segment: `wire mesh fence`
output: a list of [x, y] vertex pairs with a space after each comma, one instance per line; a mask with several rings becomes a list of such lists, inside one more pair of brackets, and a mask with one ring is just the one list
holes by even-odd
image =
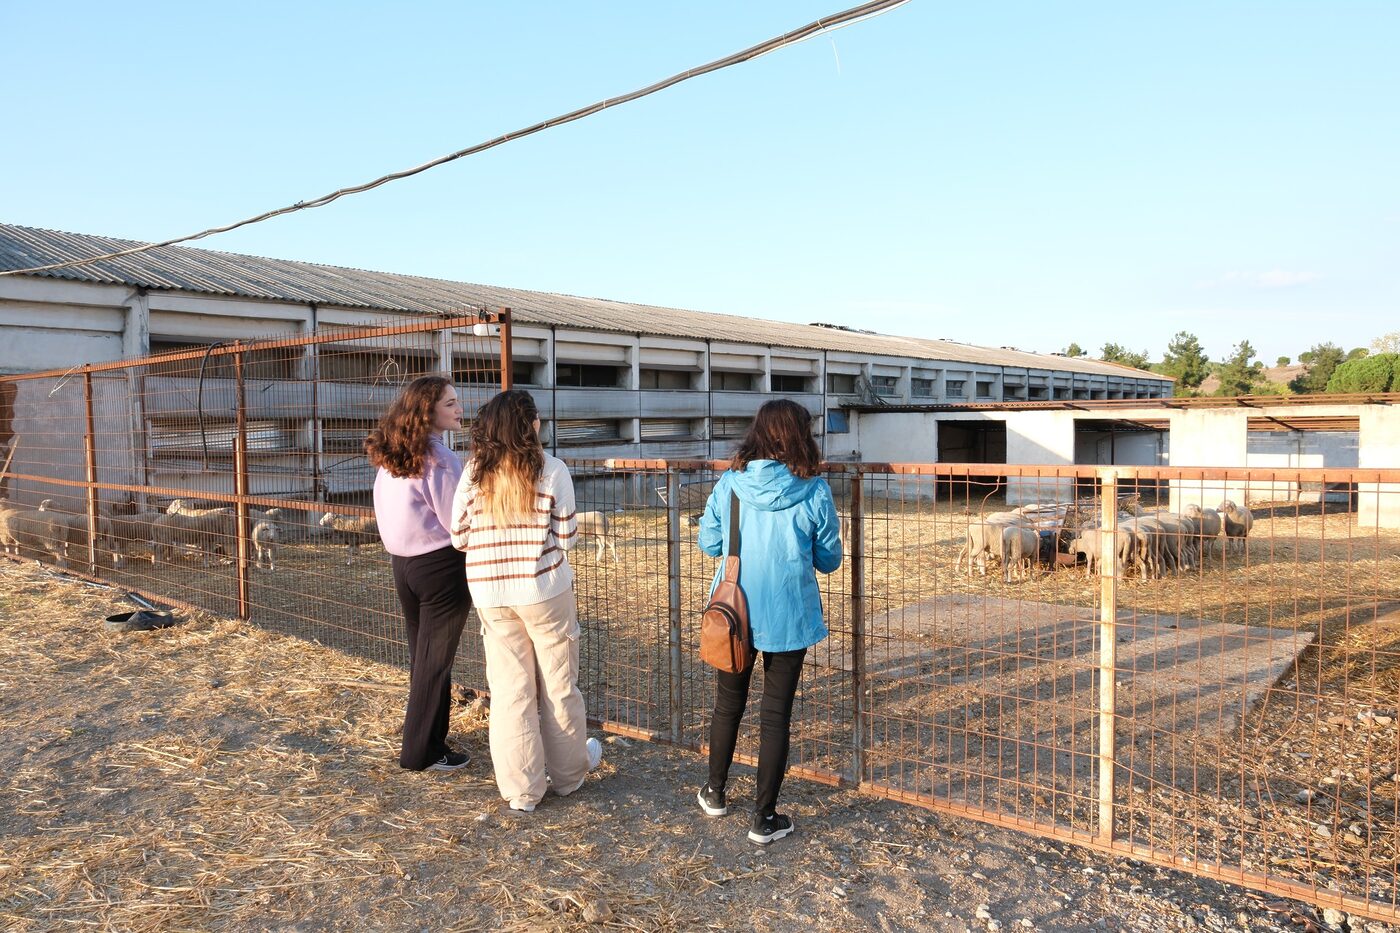
[[[1383, 918], [1396, 919], [1400, 835], [1400, 470], [1290, 470], [827, 464], [825, 476], [837, 496], [847, 560], [820, 583], [829, 636], [809, 651], [794, 712], [793, 773]], [[510, 379], [508, 315], [480, 313], [445, 321], [318, 333], [0, 380], [0, 542], [9, 556], [52, 563], [172, 603], [194, 605], [394, 664], [407, 663], [391, 576], [368, 509], [372, 475], [359, 444], [396, 389], [417, 374], [452, 371], [468, 415]], [[696, 547], [697, 520], [724, 462], [571, 459], [583, 537], [572, 554], [582, 627], [582, 686], [592, 717], [613, 731], [704, 750], [714, 693], [713, 673], [698, 660], [698, 616], [718, 563]], [[463, 638], [458, 679], [480, 689], [486, 683], [479, 639]], [[754, 760], [757, 729], [743, 730], [739, 757]], [[746, 718], [756, 725], [758, 689]]]

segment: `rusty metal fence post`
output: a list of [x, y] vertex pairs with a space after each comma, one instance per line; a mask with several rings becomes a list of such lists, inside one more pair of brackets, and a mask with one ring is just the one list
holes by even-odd
[[[501, 387], [502, 391], [510, 390], [513, 386], [513, 350], [511, 316], [510, 309], [502, 308], [497, 314], [500, 342], [500, 353]], [[555, 376], [551, 374], [551, 384]]]
[[235, 469], [234, 479], [236, 500], [236, 537], [237, 561], [236, 565], [238, 618], [246, 620], [250, 617], [249, 551], [250, 547], [249, 507], [245, 497], [249, 494], [248, 483], [247, 430], [244, 354], [241, 341], [235, 343], [233, 358], [236, 384], [236, 431], [234, 451]]
[[858, 786], [863, 783], [865, 758], [866, 676], [865, 631], [865, 582], [863, 520], [863, 472], [861, 466], [856, 466], [851, 480], [850, 519], [851, 644], [853, 707], [852, 740], [852, 780]]
[[1118, 504], [1116, 471], [1107, 470], [1100, 472], [1100, 552], [1098, 556], [1100, 588], [1098, 690], [1099, 694], [1098, 735], [1098, 835], [1101, 843], [1111, 844], [1114, 836], [1116, 745], [1116, 700], [1117, 588], [1118, 577], [1116, 540]]
[[95, 423], [93, 401], [93, 386], [90, 368], [85, 367], [83, 371], [83, 391], [85, 415], [84, 453], [85, 457], [85, 495], [88, 530], [88, 572], [96, 574], [98, 566], [97, 541], [98, 535], [98, 515]]
[[683, 718], [683, 681], [681, 615], [681, 549], [680, 542], [679, 471], [669, 464], [666, 468], [667, 510], [668, 602], [669, 624], [669, 712], [670, 738], [673, 743], [680, 744], [682, 738]]

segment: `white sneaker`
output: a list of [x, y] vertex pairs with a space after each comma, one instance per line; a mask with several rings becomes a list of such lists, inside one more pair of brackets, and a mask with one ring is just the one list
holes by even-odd
[[586, 742], [586, 747], [588, 758], [589, 771], [595, 770], [600, 764], [602, 760], [602, 749], [601, 744], [597, 738], [589, 738]]
[[529, 813], [535, 811], [535, 804], [531, 803], [526, 803], [513, 800], [509, 802], [509, 808], [512, 810]]

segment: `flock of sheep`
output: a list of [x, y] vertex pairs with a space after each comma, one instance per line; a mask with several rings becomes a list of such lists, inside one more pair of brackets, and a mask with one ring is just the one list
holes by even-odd
[[[144, 549], [152, 564], [173, 562], [182, 555], [195, 557], [207, 569], [215, 558], [230, 558], [236, 553], [237, 517], [233, 507], [196, 509], [177, 498], [163, 511], [143, 510], [117, 511], [104, 503], [98, 511], [96, 536], [99, 561], [120, 568]], [[53, 500], [46, 499], [36, 508], [18, 508], [0, 499], [0, 549], [6, 554], [29, 557], [50, 556], [59, 570], [66, 570], [70, 559], [85, 560], [88, 551], [89, 529], [87, 515], [56, 509]], [[281, 508], [267, 510], [249, 509], [251, 547], [257, 570], [275, 571], [279, 549], [289, 536], [288, 514]], [[325, 512], [318, 521], [321, 540], [346, 548], [346, 565], [351, 566], [362, 545], [379, 542], [376, 519]], [[578, 513], [579, 533], [596, 539], [596, 561], [601, 561], [606, 550], [618, 561], [607, 514], [595, 511]]]
[[[1197, 568], [1214, 547], [1242, 549], [1254, 523], [1250, 510], [1227, 499], [1216, 510], [1189, 504], [1180, 515], [1162, 511], [1145, 514], [1134, 505], [1133, 514], [1120, 515], [1112, 545], [1116, 577], [1135, 570], [1143, 581], [1170, 571], [1185, 571]], [[965, 542], [957, 557], [958, 571], [965, 561], [970, 578], [975, 564], [985, 577], [989, 560], [1001, 562], [1004, 582], [1025, 578], [1041, 561], [1041, 535], [1033, 515], [1043, 508], [1039, 506], [1027, 506], [1011, 511], [991, 513], [973, 520], [968, 526]], [[1085, 575], [1093, 574], [1103, 552], [1105, 531], [1092, 521], [1072, 530], [1056, 527], [1052, 539], [1058, 542], [1063, 534], [1070, 539], [1068, 553], [1085, 558]]]
[[[97, 515], [96, 542], [100, 560], [120, 569], [143, 548], [153, 564], [173, 561], [181, 555], [193, 555], [207, 569], [215, 557], [229, 558], [236, 551], [237, 517], [233, 507], [197, 509], [176, 498], [164, 511], [140, 510], [119, 512], [104, 504]], [[70, 559], [87, 554], [89, 531], [87, 515], [58, 510], [48, 498], [32, 509], [14, 507], [0, 500], [0, 551], [19, 556], [51, 556], [59, 570], [66, 569]], [[257, 569], [274, 572], [279, 549], [287, 536], [287, 516], [283, 509], [249, 509], [250, 539]], [[348, 566], [362, 544], [378, 540], [375, 520], [326, 512], [319, 522], [329, 542], [346, 546]]]

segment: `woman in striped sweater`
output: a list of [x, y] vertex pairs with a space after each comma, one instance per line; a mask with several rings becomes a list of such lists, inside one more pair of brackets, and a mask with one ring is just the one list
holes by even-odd
[[572, 570], [565, 555], [578, 538], [572, 480], [563, 462], [544, 453], [538, 435], [540, 424], [534, 400], [526, 391], [512, 390], [500, 393], [480, 409], [472, 429], [472, 456], [461, 478], [453, 504], [452, 542], [466, 554], [466, 578], [480, 619], [492, 705], [488, 735], [498, 789], [512, 810], [531, 812], [543, 797], [548, 780], [561, 797], [577, 790], [601, 759], [601, 744], [586, 737], [586, 710], [578, 685], [579, 633]]

